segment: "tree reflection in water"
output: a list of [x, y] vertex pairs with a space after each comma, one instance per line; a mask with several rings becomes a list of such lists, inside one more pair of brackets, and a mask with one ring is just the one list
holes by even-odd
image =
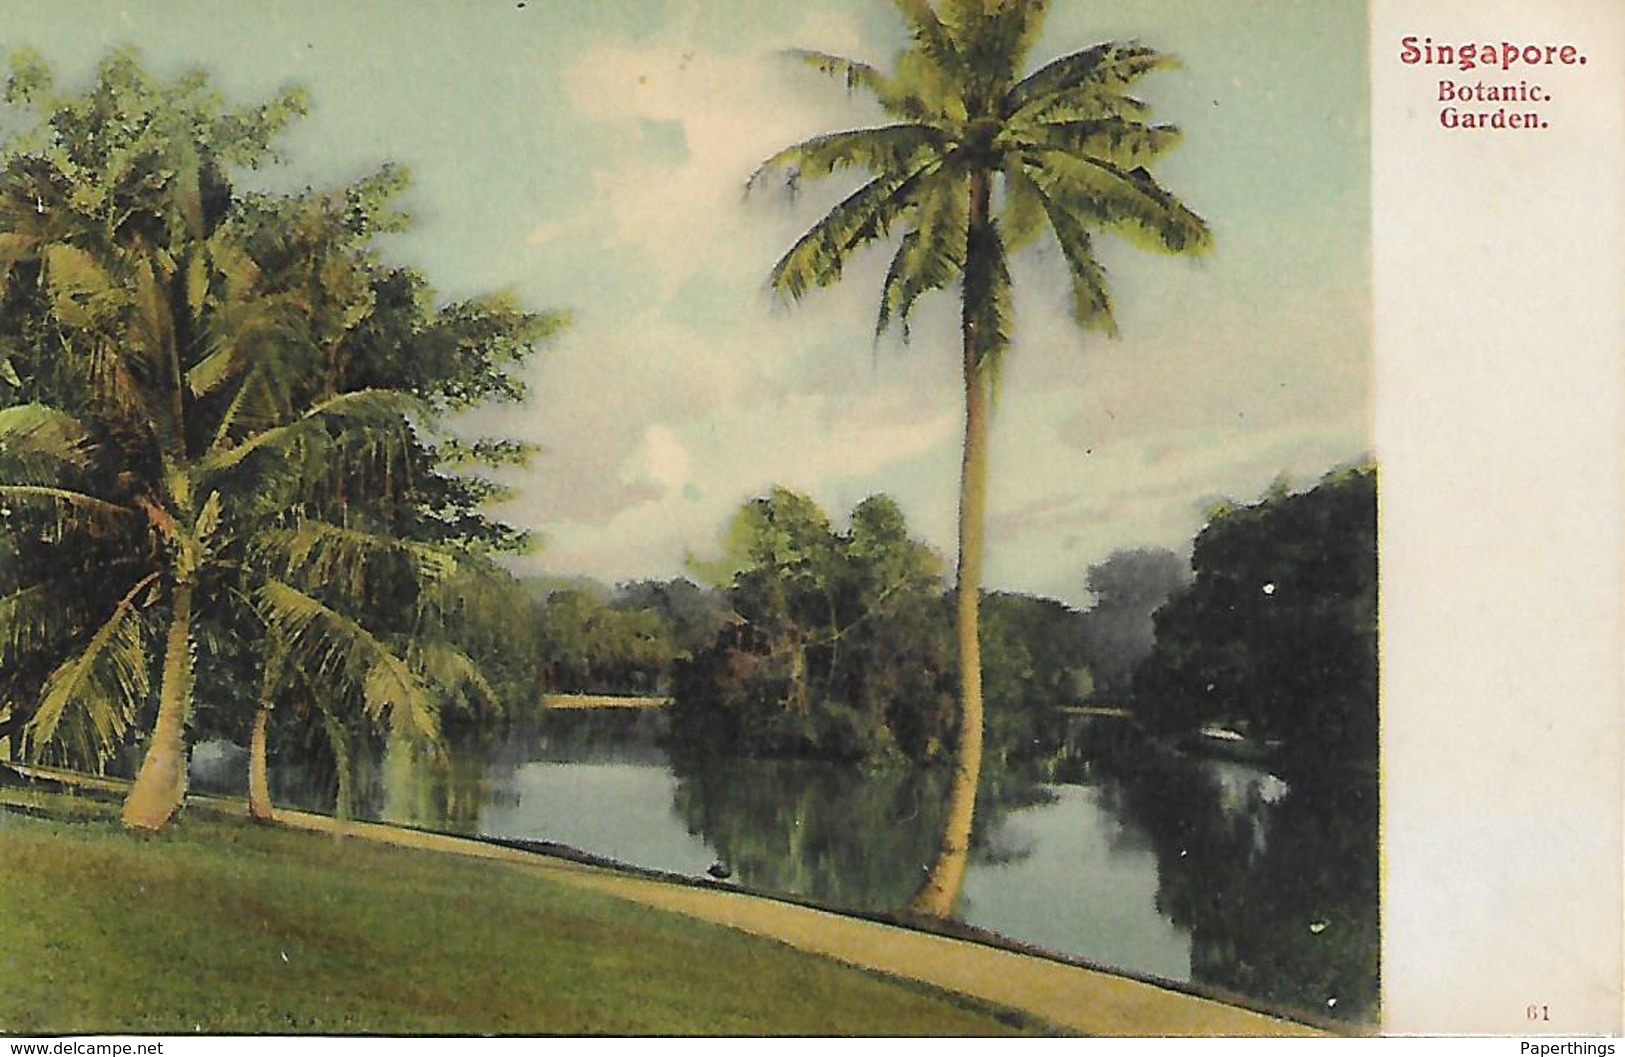
[[[1065, 717], [1014, 753], [996, 755], [983, 773], [971, 865], [979, 905], [961, 905], [970, 918], [1063, 954], [1116, 961], [1125, 969], [1183, 977], [1185, 936], [1189, 938], [1189, 980], [1280, 1005], [1365, 1024], [1378, 1015], [1378, 935], [1377, 781], [1324, 761], [1299, 759], [1284, 782], [1255, 767], [1187, 757], [1162, 747], [1121, 719]], [[615, 711], [552, 716], [494, 739], [473, 739], [435, 762], [411, 753], [358, 753], [355, 784], [358, 817], [385, 817], [429, 828], [571, 842], [645, 866], [699, 873], [713, 853], [742, 885], [861, 910], [896, 911], [905, 906], [936, 851], [946, 784], [944, 770], [903, 766], [871, 769], [815, 760], [756, 760], [687, 753], [664, 746], [665, 717], [655, 712]], [[590, 764], [608, 765], [592, 791], [575, 790], [566, 776]], [[1153, 937], [1117, 935], [1124, 929], [1151, 930]], [[667, 777], [627, 784], [629, 774]], [[1019, 880], [1043, 889], [1005, 890]], [[1147, 949], [1157, 954], [1154, 962], [1134, 963]], [[588, 807], [579, 796], [610, 796]], [[333, 804], [331, 785], [316, 798]]]
[[1105, 800], [1152, 842], [1159, 864], [1157, 907], [1175, 923], [1192, 932], [1191, 979], [1280, 1004], [1356, 1022], [1375, 1022], [1378, 1009], [1379, 953], [1378, 794], [1375, 774], [1348, 773], [1327, 762], [1298, 761], [1289, 785], [1255, 771], [1260, 780], [1242, 785], [1224, 781], [1244, 768], [1183, 758], [1125, 729], [1097, 736], [1086, 754], [1089, 774], [1099, 780]]
[[[704, 838], [740, 882], [756, 889], [793, 893], [829, 903], [861, 909], [895, 911], [905, 907], [937, 853], [948, 782], [947, 769], [894, 766], [869, 769], [830, 761], [730, 758], [686, 753], [674, 747], [670, 760], [677, 782], [673, 808], [691, 833]], [[1046, 799], [1042, 787], [1007, 770], [985, 772], [977, 808], [979, 822], [971, 853], [973, 864], [1021, 856], [1021, 848], [995, 846], [985, 836], [997, 833], [1008, 811]]]

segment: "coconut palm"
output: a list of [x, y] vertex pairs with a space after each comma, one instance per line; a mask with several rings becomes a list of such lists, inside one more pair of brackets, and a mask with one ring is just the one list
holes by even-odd
[[1023, 76], [1049, 6], [1040, 0], [896, 0], [912, 38], [890, 74], [853, 59], [815, 52], [796, 53], [815, 68], [871, 95], [887, 118], [885, 123], [814, 137], [773, 155], [752, 178], [752, 187], [779, 177], [792, 192], [806, 181], [851, 172], [862, 182], [804, 234], [776, 264], [769, 279], [774, 292], [790, 301], [839, 280], [852, 257], [871, 243], [896, 240], [881, 290], [877, 335], [898, 324], [905, 336], [916, 301], [930, 291], [958, 287], [965, 417], [959, 496], [956, 625], [960, 669], [961, 711], [950, 812], [939, 855], [914, 901], [915, 911], [940, 917], [951, 914], [966, 864], [981, 757], [982, 713], [978, 613], [984, 543], [989, 415], [1014, 322], [1009, 254], [1049, 233], [1070, 271], [1072, 316], [1083, 330], [1114, 333], [1113, 302], [1094, 239], [1103, 233], [1124, 238], [1136, 246], [1173, 253], [1198, 253], [1210, 245], [1207, 225], [1151, 176], [1150, 167], [1181, 138], [1177, 128], [1151, 121], [1150, 108], [1132, 92], [1145, 75], [1173, 66], [1172, 59], [1137, 44], [1103, 43], [1062, 56]]
[[[269, 725], [276, 712], [290, 713], [319, 735], [338, 778], [336, 812], [346, 816], [351, 808], [352, 746], [356, 733], [383, 736], [401, 748], [441, 763], [441, 718], [447, 711], [486, 720], [503, 712], [505, 698], [470, 652], [483, 631], [518, 627], [510, 608], [523, 599], [512, 576], [483, 556], [453, 546], [398, 539], [304, 518], [295, 527], [264, 532], [258, 541], [258, 573], [263, 576], [254, 615], [261, 625], [262, 670], [249, 744], [249, 814], [262, 822], [275, 818], [268, 782]], [[395, 706], [402, 691], [416, 694], [407, 710]]]
[[[28, 713], [22, 733], [35, 755], [73, 735], [84, 754], [104, 758], [138, 721], [156, 683], [157, 715], [123, 818], [133, 828], [161, 828], [182, 802], [196, 658], [205, 627], [263, 630], [266, 675], [297, 660], [308, 674], [351, 687], [369, 715], [431, 740], [438, 703], [421, 677], [333, 595], [311, 588], [309, 572], [332, 579], [377, 560], [395, 561], [414, 583], [444, 574], [450, 560], [440, 547], [403, 541], [396, 525], [358, 522], [348, 515], [362, 495], [398, 494], [411, 468], [437, 459], [424, 433], [447, 398], [359, 381], [345, 346], [375, 315], [379, 283], [365, 244], [391, 217], [382, 206], [400, 180], [389, 172], [332, 196], [246, 199], [233, 193], [225, 168], [263, 160], [271, 138], [301, 106], [293, 96], [247, 111], [224, 111], [197, 76], [159, 86], [122, 52], [103, 64], [96, 87], [81, 97], [53, 97], [44, 71], [25, 62], [13, 74], [8, 99], [35, 104], [43, 131], [13, 143], [0, 171], [0, 292], [9, 306], [0, 340], [0, 508], [28, 541], [7, 547], [0, 586], [0, 671], [25, 673], [0, 684], [6, 724]], [[467, 357], [515, 356], [537, 324], [531, 316], [493, 311], [469, 317], [488, 332]], [[440, 505], [465, 523], [483, 491], [473, 485]], [[464, 376], [460, 393], [504, 391], [500, 379]]]
[[[157, 717], [147, 751], [124, 809], [127, 825], [161, 828], [180, 804], [185, 785], [185, 732], [192, 703], [199, 603], [247, 606], [265, 626], [287, 627], [286, 642], [308, 641], [311, 627], [320, 623], [326, 653], [363, 675], [369, 709], [405, 708], [422, 734], [433, 735], [433, 703], [420, 681], [361, 627], [249, 558], [288, 520], [287, 507], [270, 498], [300, 488], [309, 465], [338, 466], [355, 457], [370, 461], [409, 443], [411, 399], [402, 394], [369, 390], [341, 393], [300, 408], [277, 407], [283, 386], [267, 381], [275, 350], [231, 332], [236, 305], [208, 294], [183, 301], [149, 261], [116, 247], [101, 261], [86, 251], [65, 252], [56, 243], [42, 251], [44, 284], [54, 295], [67, 285], [91, 302], [112, 306], [105, 319], [62, 321], [69, 353], [115, 360], [105, 392], [91, 391], [80, 416], [39, 404], [10, 409], [7, 451], [15, 464], [27, 455], [49, 484], [11, 477], [0, 484], [0, 500], [27, 513], [54, 538], [107, 536], [119, 540], [130, 583], [101, 617], [61, 637], [68, 658], [48, 674], [25, 734], [37, 751], [54, 740], [65, 716], [99, 731], [98, 751], [105, 753], [133, 722], [150, 688], [147, 623], [157, 619], [161, 638]], [[53, 597], [82, 591], [84, 584], [38, 579], [14, 592], [10, 643], [22, 650], [21, 629], [42, 626]], [[304, 544], [305, 562], [329, 551], [395, 547], [395, 541], [333, 526], [339, 544]], [[67, 471], [88, 470], [101, 459], [119, 468], [109, 487], [96, 490], [66, 484]], [[188, 330], [200, 337], [194, 348], [174, 336]]]

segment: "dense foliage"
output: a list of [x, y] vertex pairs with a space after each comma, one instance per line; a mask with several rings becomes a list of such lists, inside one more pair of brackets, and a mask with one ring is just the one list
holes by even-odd
[[286, 195], [253, 192], [244, 178], [275, 159], [274, 142], [306, 105], [297, 91], [248, 107], [229, 107], [198, 73], [165, 84], [144, 73], [133, 53], [115, 52], [84, 92], [58, 90], [47, 67], [26, 55], [15, 61], [5, 98], [33, 124], [0, 147], [0, 499], [8, 529], [0, 554], [0, 723], [9, 748], [95, 767], [151, 731], [126, 818], [133, 825], [162, 826], [180, 802], [190, 729], [252, 730], [260, 760], [271, 712], [297, 720], [339, 761], [358, 733], [395, 729], [432, 746], [446, 711], [495, 708], [519, 675], [501, 664], [512, 586], [492, 558], [524, 545], [523, 535], [480, 512], [501, 490], [482, 471], [526, 454], [508, 441], [459, 439], [445, 423], [460, 410], [524, 396], [512, 369], [564, 320], [526, 312], [503, 296], [438, 306], [424, 277], [380, 260], [374, 241], [406, 223], [392, 204], [406, 177], [391, 167], [345, 187]]
[[1189, 730], [1206, 723], [1222, 723], [1260, 739], [1281, 741], [1288, 749], [1285, 759], [1375, 763], [1377, 726], [1377, 482], [1375, 468], [1363, 467], [1331, 473], [1310, 491], [1292, 495], [1281, 490], [1252, 505], [1220, 509], [1196, 540], [1192, 562], [1196, 580], [1156, 614], [1156, 649], [1136, 675], [1136, 695], [1141, 715], [1158, 730]]
[[[813, 501], [783, 488], [743, 506], [728, 530], [721, 558], [696, 566], [724, 591], [732, 616], [713, 641], [679, 666], [673, 724], [679, 737], [747, 754], [816, 756], [852, 759], [939, 759], [952, 747], [957, 720], [952, 596], [942, 588], [940, 557], [910, 536], [901, 510], [885, 495], [867, 498], [852, 511], [847, 529], [837, 530]], [[1056, 602], [1009, 593], [986, 597], [983, 642], [990, 740], [1004, 753], [1030, 735], [1034, 715], [1070, 700], [1081, 687], [1079, 614]]]
[[577, 582], [558, 587], [532, 583], [531, 588], [542, 596], [537, 615], [540, 629], [538, 648], [542, 683], [546, 691], [622, 695], [665, 695], [671, 692], [674, 667], [711, 642], [727, 611], [727, 602], [718, 594], [681, 577], [669, 580], [644, 580], [625, 583], [613, 591], [596, 582]]
[[887, 496], [872, 497], [855, 507], [847, 530], [836, 531], [827, 516], [812, 500], [782, 488], [744, 505], [727, 530], [720, 558], [696, 564], [696, 572], [724, 590], [734, 617], [710, 645], [678, 670], [673, 725], [682, 737], [702, 737], [715, 746], [773, 754], [814, 754], [856, 758], [891, 751], [924, 758], [938, 753], [952, 714], [951, 642], [939, 620], [941, 559], [927, 547], [909, 538], [901, 512]]

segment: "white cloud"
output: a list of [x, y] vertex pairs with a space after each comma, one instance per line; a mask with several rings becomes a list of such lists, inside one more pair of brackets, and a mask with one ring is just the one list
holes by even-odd
[[[805, 92], [811, 72], [794, 68], [774, 46], [734, 55], [696, 48], [676, 31], [644, 45], [608, 42], [581, 52], [563, 76], [567, 99], [584, 115], [617, 132], [618, 147], [596, 174], [600, 209], [610, 217], [608, 245], [640, 248], [661, 270], [667, 296], [697, 273], [748, 276], [761, 271], [785, 233], [741, 207], [745, 181], [761, 162], [783, 147], [854, 118], [853, 101], [833, 82], [827, 92]], [[842, 48], [858, 36], [846, 21], [826, 14], [782, 42], [820, 40]], [[685, 156], [676, 160], [664, 151], [651, 151], [650, 123], [662, 123], [679, 129]], [[545, 228], [531, 238], [546, 238], [551, 232]]]
[[[529, 240], [581, 281], [578, 325], [538, 369], [539, 414], [522, 429], [546, 451], [512, 516], [544, 529], [547, 567], [614, 578], [679, 573], [684, 552], [707, 553], [737, 504], [777, 483], [808, 493], [837, 519], [868, 494], [885, 490], [901, 502], [916, 533], [953, 553], [960, 421], [957, 318], [949, 293], [922, 303], [911, 348], [869, 344], [884, 255], [861, 258], [839, 286], [792, 308], [773, 305], [762, 286], [770, 264], [818, 213], [811, 193], [791, 208], [770, 193], [742, 202], [744, 179], [772, 151], [810, 135], [866, 120], [847, 93], [772, 51], [780, 42], [858, 55], [856, 26], [841, 17], [742, 53], [696, 47], [676, 21], [651, 39], [579, 48], [564, 76], [566, 99], [593, 127], [590, 197], [573, 215], [533, 226]], [[1225, 494], [1248, 500], [1283, 470], [1306, 480], [1365, 448], [1369, 399], [1365, 292], [1341, 256], [1321, 257], [1307, 236], [1246, 229], [1199, 266], [1109, 250], [1124, 339], [1079, 334], [1066, 313], [1066, 270], [1052, 249], [1017, 265], [1019, 326], [994, 427], [989, 583], [1081, 599], [1086, 567], [1119, 546], [1183, 546], [1201, 523], [1203, 500]], [[1342, 203], [1326, 203], [1328, 226], [1336, 228]]]
[[643, 445], [638, 458], [639, 467], [636, 473], [659, 484], [668, 492], [680, 490], [690, 479], [692, 459], [688, 450], [666, 426], [650, 425], [645, 429]]

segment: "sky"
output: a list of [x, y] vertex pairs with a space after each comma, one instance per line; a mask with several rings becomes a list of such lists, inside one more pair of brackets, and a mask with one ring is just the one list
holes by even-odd
[[[390, 261], [419, 267], [447, 300], [511, 289], [528, 308], [570, 311], [574, 324], [527, 366], [530, 401], [462, 424], [470, 432], [518, 437], [541, 448], [497, 514], [539, 536], [524, 571], [617, 581], [682, 574], [689, 556], [708, 556], [738, 505], [778, 484], [809, 494], [839, 523], [858, 501], [882, 491], [899, 501], [915, 534], [953, 555], [961, 420], [956, 299], [947, 291], [920, 303], [910, 342], [872, 334], [886, 251], [860, 259], [840, 285], [785, 306], [767, 292], [768, 270], [843, 186], [790, 199], [772, 189], [743, 194], [749, 174], [774, 151], [813, 134], [877, 121], [866, 101], [784, 55], [792, 46], [830, 51], [886, 66], [904, 43], [900, 18], [881, 0], [350, 0], [276, 0], [250, 5], [197, 0], [0, 0], [0, 47], [38, 49], [64, 84], [84, 84], [108, 48], [133, 44], [158, 75], [202, 67], [235, 103], [261, 99], [292, 83], [310, 89], [313, 112], [286, 137], [283, 170], [254, 178], [287, 187], [335, 185], [396, 162], [415, 177], [404, 203], [417, 225], [384, 246]], [[1108, 39], [1137, 39], [1184, 62], [1145, 81], [1144, 96], [1187, 136], [1157, 175], [1214, 228], [1215, 252], [1198, 261], [1149, 255], [1109, 241], [1101, 247], [1118, 302], [1119, 339], [1083, 334], [1069, 320], [1064, 266], [1053, 244], [1037, 244], [1015, 262], [1017, 324], [993, 425], [986, 584], [1087, 605], [1086, 570], [1116, 549], [1158, 546], [1185, 552], [1216, 500], [1253, 501], [1281, 476], [1299, 488], [1371, 451], [1371, 339], [1367, 32], [1363, 5], [1336, 0], [1055, 0], [1035, 63]]]

